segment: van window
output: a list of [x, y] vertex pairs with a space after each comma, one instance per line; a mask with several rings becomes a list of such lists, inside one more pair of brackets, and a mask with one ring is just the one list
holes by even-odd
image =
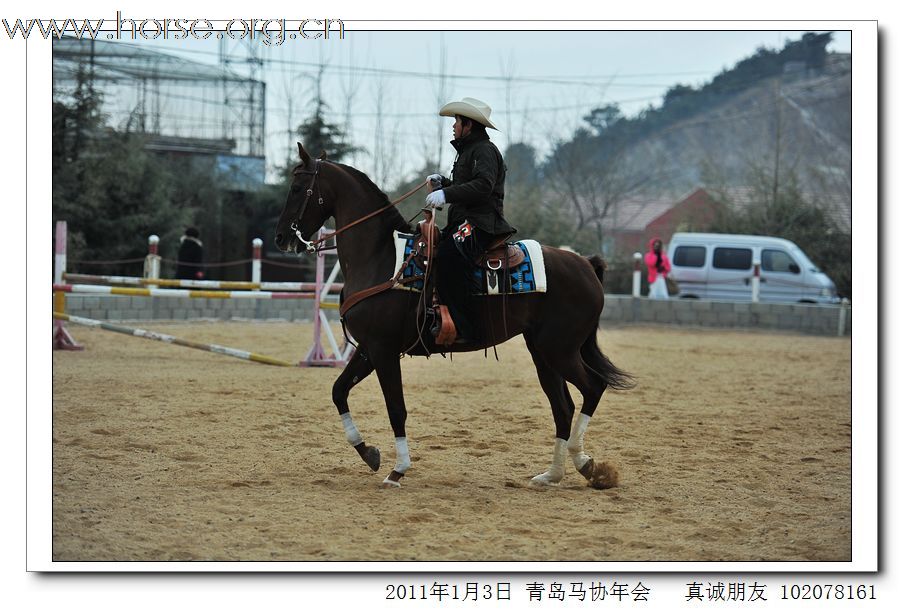
[[725, 248], [723, 247], [714, 249], [713, 264], [714, 268], [740, 270], [746, 270], [751, 268], [752, 262], [752, 250], [739, 248]]
[[762, 260], [763, 270], [767, 271], [791, 273], [799, 273], [799, 266], [796, 271], [791, 269], [791, 265], [795, 265], [795, 261], [785, 251], [763, 249], [762, 254]]
[[681, 246], [676, 248], [674, 255], [673, 265], [685, 267], [703, 267], [705, 262], [706, 248], [699, 246]]

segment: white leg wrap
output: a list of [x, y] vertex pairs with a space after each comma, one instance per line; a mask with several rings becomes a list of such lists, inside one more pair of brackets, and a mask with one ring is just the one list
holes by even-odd
[[579, 470], [592, 458], [584, 452], [583, 445], [583, 438], [591, 417], [579, 412], [574, 423], [567, 445], [568, 452], [576, 469]]
[[341, 415], [344, 428], [348, 442], [354, 447], [364, 441], [359, 432], [352, 419], [350, 412], [346, 412]]
[[566, 441], [556, 437], [554, 448], [553, 458], [551, 466], [547, 471], [532, 478], [531, 483], [540, 485], [553, 486], [557, 486], [564, 476], [564, 463], [566, 452]]
[[396, 455], [396, 464], [394, 470], [399, 473], [404, 474], [409, 469], [411, 464], [407, 438], [405, 437], [395, 437]]
[[[411, 465], [408, 445], [406, 437], [396, 437], [395, 441], [397, 461], [393, 471], [404, 474]], [[384, 486], [397, 487], [401, 487], [400, 483], [390, 479], [388, 475], [383, 482]]]

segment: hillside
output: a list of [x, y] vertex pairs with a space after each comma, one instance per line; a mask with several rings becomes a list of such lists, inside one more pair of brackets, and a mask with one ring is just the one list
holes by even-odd
[[[666, 94], [660, 107], [650, 107], [631, 117], [624, 116], [616, 104], [594, 109], [585, 119], [587, 125], [576, 132], [571, 140], [559, 144], [542, 168], [551, 190], [570, 204], [578, 218], [601, 229], [622, 202], [634, 199], [649, 200], [675, 198], [701, 187], [714, 194], [743, 193], [752, 189], [765, 193], [791, 190], [828, 211], [841, 228], [851, 228], [852, 56], [825, 52], [832, 34], [807, 34], [777, 51], [761, 49], [698, 88], [676, 83]], [[725, 202], [731, 206], [743, 206], [745, 201]]]
[[772, 177], [778, 164], [779, 181], [784, 182], [795, 176], [801, 189], [817, 198], [845, 202], [849, 212], [851, 197], [851, 55], [832, 55], [823, 70], [790, 69], [782, 75], [758, 83], [717, 105], [651, 134], [641, 143], [644, 149], [658, 151], [662, 155], [655, 161], [664, 165], [664, 186], [681, 192], [702, 185], [716, 188], [745, 186], [755, 179], [755, 174], [764, 172]]

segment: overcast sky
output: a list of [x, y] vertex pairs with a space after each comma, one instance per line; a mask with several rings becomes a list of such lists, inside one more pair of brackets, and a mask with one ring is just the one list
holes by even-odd
[[[365, 149], [350, 161], [388, 189], [427, 159], [442, 154], [438, 170], [448, 175], [454, 153], [449, 143], [452, 120], [436, 118], [440, 104], [467, 96], [485, 100], [493, 109], [492, 117], [501, 131], [491, 136], [503, 150], [511, 142], [527, 142], [546, 155], [556, 139], [567, 138], [592, 108], [616, 102], [629, 116], [648, 106], [660, 106], [664, 92], [677, 83], [700, 86], [761, 47], [777, 49], [807, 31], [538, 31], [498, 32], [450, 31], [441, 32], [347, 31], [344, 40], [288, 40], [280, 46], [258, 46], [265, 64], [261, 74], [267, 83], [267, 166], [283, 161], [297, 139], [288, 131], [310, 115], [318, 64], [325, 64], [321, 90], [330, 110], [329, 120], [344, 125], [349, 118], [349, 141]], [[201, 42], [168, 41], [153, 43], [156, 49], [179, 53], [206, 64], [218, 62], [218, 41]], [[851, 52], [850, 32], [835, 32], [830, 51]], [[231, 42], [225, 47], [231, 58], [242, 59], [248, 51], [239, 43]]]

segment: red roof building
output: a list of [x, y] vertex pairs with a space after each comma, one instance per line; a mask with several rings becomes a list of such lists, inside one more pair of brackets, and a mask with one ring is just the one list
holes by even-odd
[[[631, 255], [635, 252], [646, 252], [650, 238], [659, 237], [667, 245], [674, 232], [708, 231], [710, 225], [725, 205], [703, 188], [697, 189], [678, 199], [636, 198], [624, 201], [613, 207], [605, 223], [606, 238], [602, 249], [606, 257]], [[850, 231], [852, 218], [850, 202], [841, 196], [833, 197], [824, 196], [818, 200], [810, 196], [811, 201], [818, 202], [842, 230]], [[726, 190], [725, 197], [728, 204], [735, 210], [755, 205], [759, 201], [753, 188], [737, 187]]]
[[620, 255], [629, 255], [635, 252], [645, 252], [650, 238], [659, 237], [665, 244], [676, 231], [705, 231], [718, 213], [722, 205], [712, 198], [706, 190], [699, 188], [677, 200], [671, 199], [634, 199], [625, 201], [616, 206], [613, 214], [606, 220], [608, 241], [604, 246], [605, 256]]

